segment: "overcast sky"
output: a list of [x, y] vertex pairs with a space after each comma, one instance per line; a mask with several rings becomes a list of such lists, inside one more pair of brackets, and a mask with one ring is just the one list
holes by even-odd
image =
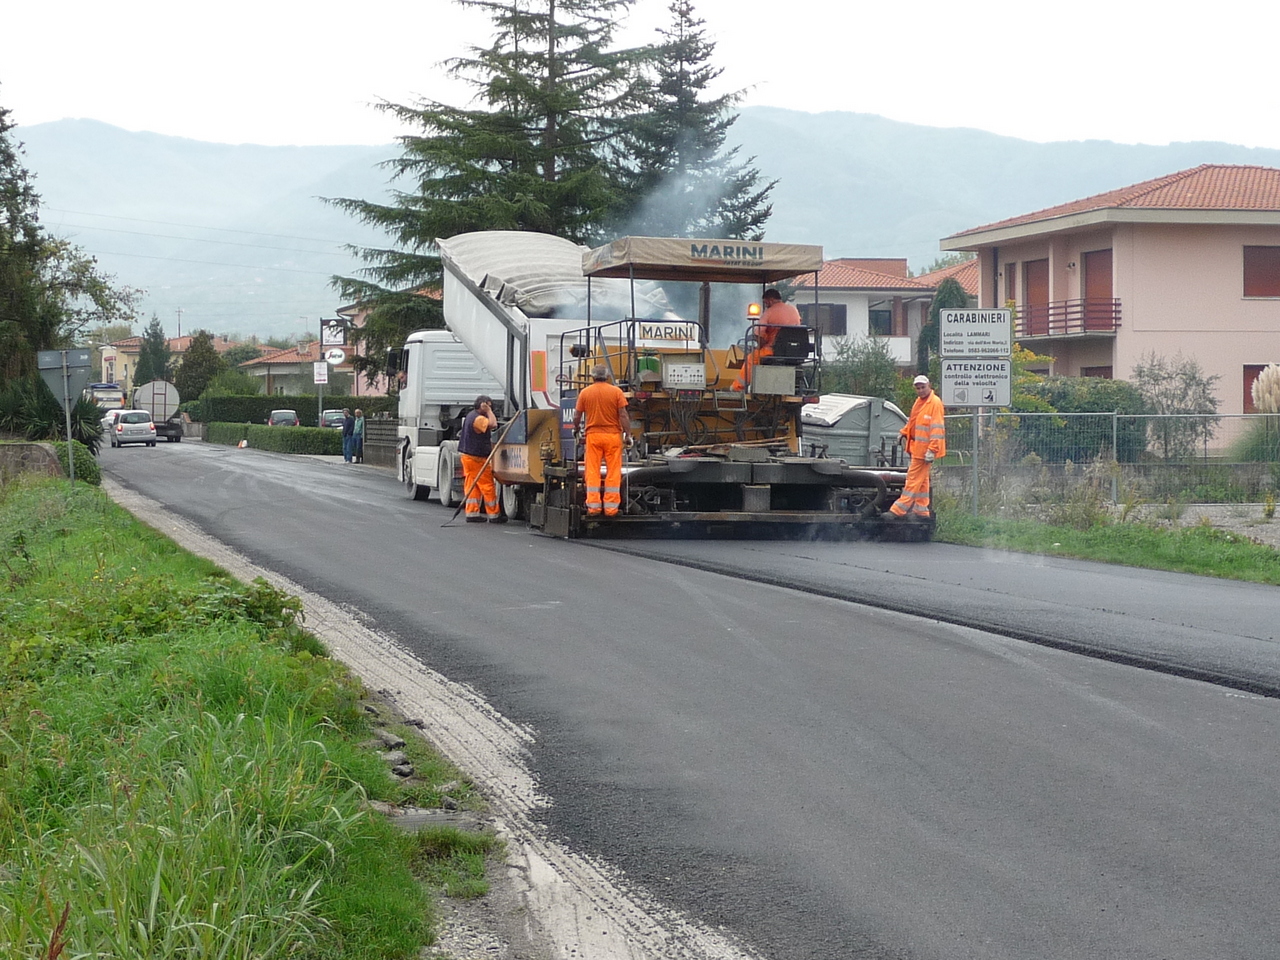
[[[1074, 0], [1070, 3], [991, 4], [838, 0], [695, 0], [724, 71], [723, 90], [746, 89], [745, 103], [810, 111], [851, 110], [929, 126], [972, 127], [1036, 141], [1097, 139], [1153, 144], [1203, 139], [1280, 149], [1280, 84], [1274, 79], [1280, 3], [1231, 0], [1192, 5], [1125, 0]], [[378, 144], [405, 131], [369, 106], [381, 99], [406, 103], [421, 95], [464, 105], [467, 93], [446, 80], [441, 61], [489, 38], [487, 18], [447, 0], [363, 0], [357, 4], [263, 0], [226, 0], [205, 4], [156, 0], [47, 0], [9, 4], [1, 18], [6, 38], [0, 53], [0, 102], [21, 126], [77, 116], [124, 127], [217, 142], [273, 144]], [[649, 42], [668, 17], [667, 0], [637, 0], [623, 42]]]

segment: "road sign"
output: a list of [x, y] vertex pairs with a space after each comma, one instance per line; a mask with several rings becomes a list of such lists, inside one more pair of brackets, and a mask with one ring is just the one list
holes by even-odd
[[321, 320], [321, 344], [325, 347], [346, 345], [347, 321], [341, 319]]
[[330, 365], [341, 365], [346, 359], [346, 354], [341, 348], [332, 348], [324, 352], [324, 358]]
[[328, 383], [328, 375], [329, 365], [327, 361], [322, 360], [313, 362], [313, 369], [314, 383], [319, 385]]
[[[91, 371], [90, 364], [90, 349], [70, 349], [68, 350], [46, 350], [37, 352], [37, 366], [42, 378], [60, 404], [65, 402], [70, 406], [74, 406], [88, 383]], [[64, 354], [66, 369], [66, 381], [64, 384]]]
[[1011, 352], [1012, 319], [1010, 309], [942, 309], [940, 313], [940, 356], [945, 357], [1009, 357]]
[[990, 406], [1001, 407], [1010, 405], [1012, 371], [1010, 359], [1004, 358], [979, 359], [942, 358], [941, 363], [941, 396], [944, 407], [966, 406], [971, 407]]

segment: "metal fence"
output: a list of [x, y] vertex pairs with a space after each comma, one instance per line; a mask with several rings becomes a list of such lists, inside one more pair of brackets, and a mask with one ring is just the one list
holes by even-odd
[[1126, 500], [1201, 502], [1260, 502], [1280, 489], [1280, 415], [1127, 415], [1115, 413], [1015, 413], [983, 411], [947, 416], [947, 457], [939, 474], [943, 490], [972, 495], [977, 505], [981, 493], [1006, 508], [1020, 497], [1030, 501], [1076, 496], [1085, 487], [1115, 503]]

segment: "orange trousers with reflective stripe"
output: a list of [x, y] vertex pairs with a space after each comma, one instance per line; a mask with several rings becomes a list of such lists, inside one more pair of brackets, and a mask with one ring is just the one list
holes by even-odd
[[730, 389], [737, 391], [744, 391], [750, 383], [753, 367], [765, 359], [774, 355], [773, 346], [763, 346], [749, 352], [737, 377]]
[[487, 458], [479, 457], [467, 454], [459, 454], [464, 475], [464, 491], [470, 491], [465, 502], [465, 512], [468, 517], [480, 515], [482, 501], [486, 513], [491, 517], [499, 515], [498, 498], [491, 465], [486, 466]]
[[902, 494], [889, 509], [898, 516], [913, 515], [926, 520], [930, 515], [930, 463], [922, 458], [912, 457]]
[[[621, 503], [621, 492], [623, 445], [621, 434], [595, 430], [587, 433], [585, 444], [584, 465], [584, 484], [586, 488], [586, 507], [588, 514], [603, 512], [605, 516], [613, 517], [619, 514]], [[603, 461], [606, 469], [602, 495], [600, 467]]]

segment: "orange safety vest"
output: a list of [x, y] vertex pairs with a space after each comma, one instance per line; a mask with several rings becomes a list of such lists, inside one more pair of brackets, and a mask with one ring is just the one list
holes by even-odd
[[945, 411], [939, 395], [934, 390], [927, 399], [916, 398], [907, 423], [899, 433], [906, 438], [906, 450], [910, 457], [922, 459], [927, 451], [932, 451], [937, 459], [946, 456], [945, 425]]

